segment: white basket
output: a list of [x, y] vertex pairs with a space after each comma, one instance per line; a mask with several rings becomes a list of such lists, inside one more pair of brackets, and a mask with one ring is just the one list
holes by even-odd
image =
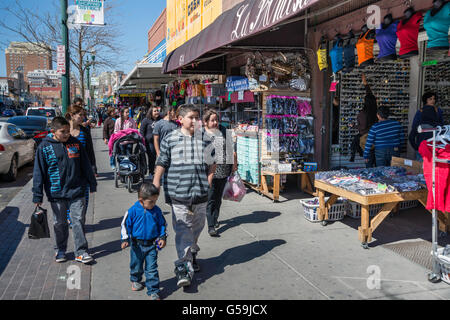
[[[339, 197], [335, 204], [334, 203], [328, 211], [328, 221], [335, 221], [342, 220], [345, 214], [347, 205], [347, 201]], [[319, 222], [318, 216], [318, 212], [319, 204], [315, 205], [306, 202], [311, 200], [320, 199], [317, 197], [313, 198], [300, 200], [301, 205], [303, 206], [304, 212], [304, 216], [308, 221], [313, 222]], [[326, 197], [325, 200], [326, 201], [330, 198]]]
[[[356, 219], [360, 219], [361, 217], [361, 205], [358, 203], [352, 201], [348, 201], [348, 208], [347, 215], [351, 218]], [[372, 217], [378, 214], [384, 205], [385, 204], [375, 204], [373, 205], [369, 205], [369, 216]]]
[[417, 207], [419, 203], [419, 201], [415, 200], [411, 200], [409, 201], [405, 201], [401, 202], [399, 206], [399, 210], [405, 210]]
[[440, 248], [438, 249], [437, 250], [438, 260], [441, 272], [441, 280], [447, 283], [448, 284], [450, 284], [450, 263], [440, 258], [439, 259], [439, 255], [443, 255], [444, 251], [445, 248]]

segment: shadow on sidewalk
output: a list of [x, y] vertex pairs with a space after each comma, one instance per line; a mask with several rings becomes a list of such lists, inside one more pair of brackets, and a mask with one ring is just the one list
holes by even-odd
[[92, 225], [86, 225], [86, 233], [90, 233], [108, 229], [111, 229], [120, 227], [123, 219], [123, 217], [119, 217], [117, 218], [105, 219], [100, 221], [96, 224]]
[[[275, 239], [273, 240], [265, 240], [257, 241], [225, 250], [220, 256], [202, 260], [203, 259], [197, 259], [201, 269], [202, 270], [194, 275], [193, 283], [188, 287], [184, 289], [184, 292], [189, 293], [194, 293], [198, 292], [198, 286], [214, 276], [224, 273], [225, 266], [230, 266], [245, 263], [262, 256], [266, 254], [275, 248], [286, 243], [286, 241], [281, 239]], [[161, 295], [165, 298], [169, 296], [173, 293], [178, 290], [176, 276], [172, 278], [161, 282], [159, 287], [162, 287]]]
[[[6, 207], [0, 214], [0, 228], [5, 231], [2, 231], [2, 242], [0, 248], [0, 277], [8, 265], [10, 261], [14, 255], [23, 237], [25, 230], [29, 225], [23, 223], [17, 220], [20, 212], [19, 207]], [[3, 229], [6, 225], [7, 230]]]
[[221, 225], [226, 224], [218, 229], [217, 230], [219, 234], [224, 232], [229, 229], [241, 225], [241, 224], [260, 223], [266, 222], [270, 219], [276, 218], [281, 215], [281, 212], [259, 211], [255, 211], [250, 214], [241, 216], [237, 216], [229, 219], [220, 221]]
[[97, 181], [101, 181], [114, 180], [114, 172], [110, 171], [112, 172], [103, 172], [98, 174]]
[[121, 247], [121, 240], [115, 240], [110, 242], [102, 244], [96, 247], [90, 248], [89, 251], [95, 259], [98, 259], [104, 257], [108, 255], [113, 254], [122, 250]]

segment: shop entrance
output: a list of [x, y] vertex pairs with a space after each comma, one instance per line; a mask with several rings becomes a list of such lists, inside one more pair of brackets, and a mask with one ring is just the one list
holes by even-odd
[[366, 91], [362, 81], [362, 73], [365, 74], [372, 91], [376, 98], [378, 107], [379, 105], [389, 106], [391, 113], [390, 119], [397, 120], [402, 124], [404, 137], [400, 150], [402, 156], [406, 156], [408, 130], [409, 126], [408, 116], [410, 101], [409, 95], [410, 73], [410, 65], [409, 60], [385, 61], [378, 61], [373, 65], [363, 69], [356, 67], [351, 73], [342, 73], [339, 78], [339, 91], [337, 92], [340, 102], [338, 107], [333, 106], [331, 113], [332, 121], [332, 134], [331, 155], [330, 168], [357, 168], [366, 166], [364, 160], [357, 152], [354, 162], [350, 162], [351, 150], [351, 144], [354, 137], [358, 132], [356, 128], [353, 128], [349, 125], [356, 123], [357, 115], [363, 108]]

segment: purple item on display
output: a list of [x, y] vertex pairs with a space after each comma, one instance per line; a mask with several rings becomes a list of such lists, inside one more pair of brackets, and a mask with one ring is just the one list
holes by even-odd
[[384, 30], [382, 26], [378, 29], [376, 29], [376, 39], [378, 43], [380, 49], [378, 59], [386, 58], [391, 57], [395, 60], [397, 55], [396, 52], [396, 45], [398, 38], [396, 33], [399, 21], [395, 21]]

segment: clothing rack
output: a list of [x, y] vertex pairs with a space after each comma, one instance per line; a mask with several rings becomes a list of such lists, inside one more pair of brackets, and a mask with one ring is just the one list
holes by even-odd
[[428, 125], [420, 125], [418, 128], [418, 133], [422, 133], [431, 132], [433, 133], [432, 141], [433, 145], [432, 156], [432, 183], [433, 201], [434, 205], [432, 211], [432, 245], [433, 267], [432, 273], [428, 274], [428, 280], [434, 283], [439, 282], [441, 278], [441, 274], [438, 255], [437, 251], [438, 243], [438, 227], [436, 207], [436, 200], [435, 177], [435, 173], [436, 163], [441, 163], [450, 164], [450, 159], [440, 159], [436, 157], [436, 136], [443, 132], [445, 130], [450, 130], [450, 125], [444, 126], [433, 127]]

